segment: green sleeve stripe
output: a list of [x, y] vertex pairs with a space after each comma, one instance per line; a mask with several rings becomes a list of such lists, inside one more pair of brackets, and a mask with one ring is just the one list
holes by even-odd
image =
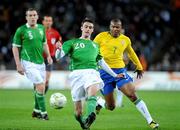
[[12, 45], [17, 47], [21, 47], [22, 46], [14, 43]]

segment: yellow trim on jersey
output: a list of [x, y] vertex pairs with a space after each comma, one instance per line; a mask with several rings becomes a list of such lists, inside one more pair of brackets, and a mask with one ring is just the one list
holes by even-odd
[[143, 69], [141, 64], [138, 58], [131, 45], [131, 40], [126, 36], [122, 34], [119, 37], [115, 38], [111, 36], [109, 32], [102, 32], [95, 37], [94, 42], [96, 42], [100, 47], [100, 52], [104, 59], [111, 68], [124, 68], [125, 66], [125, 64], [123, 60], [123, 55], [125, 51], [127, 52], [130, 59], [136, 66], [136, 69], [141, 70]]

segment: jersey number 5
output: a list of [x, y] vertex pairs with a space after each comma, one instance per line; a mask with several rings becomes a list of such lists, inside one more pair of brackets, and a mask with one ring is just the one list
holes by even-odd
[[28, 32], [28, 35], [30, 40], [34, 38], [33, 37], [32, 32]]

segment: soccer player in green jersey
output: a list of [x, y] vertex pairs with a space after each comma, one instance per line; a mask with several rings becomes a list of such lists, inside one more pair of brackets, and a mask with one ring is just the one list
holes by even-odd
[[[82, 21], [81, 28], [82, 34], [80, 38], [78, 38], [66, 41], [61, 48], [56, 51], [56, 58], [59, 59], [65, 55], [69, 55], [71, 59], [71, 61], [70, 68], [72, 72], [69, 76], [71, 86], [71, 90], [72, 100], [74, 101], [75, 107], [75, 115], [76, 119], [80, 124], [82, 128], [82, 129], [87, 130], [94, 121], [96, 117], [95, 111], [96, 107], [97, 99], [96, 95], [98, 91], [99, 90], [104, 86], [103, 82], [100, 77], [100, 75], [98, 71], [98, 65], [99, 65], [108, 73], [114, 77], [119, 78], [125, 76], [122, 74], [116, 74], [112, 71], [99, 54], [99, 49], [98, 45], [94, 42], [90, 40], [91, 35], [94, 29], [94, 25], [92, 21], [89, 19], [85, 19]], [[86, 107], [87, 109], [86, 113], [83, 117], [82, 110], [82, 99], [86, 99], [87, 105]]]
[[37, 24], [38, 16], [37, 12], [35, 9], [31, 8], [26, 11], [26, 18], [27, 22], [26, 24], [21, 26], [17, 29], [13, 39], [13, 45], [12, 49], [16, 65], [17, 72], [23, 75], [25, 74], [28, 79], [34, 84], [35, 88], [34, 94], [35, 96], [35, 104], [34, 109], [32, 115], [32, 117], [39, 118], [44, 120], [48, 120], [49, 119], [47, 113], [45, 105], [45, 99], [44, 95], [45, 85], [45, 66], [43, 56], [43, 51], [45, 51], [47, 55], [47, 60], [49, 64], [52, 64], [52, 59], [50, 55], [48, 47], [46, 41], [46, 37], [45, 30], [43, 26], [44, 25]]

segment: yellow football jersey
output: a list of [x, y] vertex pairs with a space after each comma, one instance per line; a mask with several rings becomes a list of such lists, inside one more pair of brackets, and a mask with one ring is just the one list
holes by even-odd
[[110, 33], [108, 32], [102, 32], [95, 37], [94, 42], [96, 42], [100, 47], [100, 52], [107, 64], [112, 68], [124, 68], [125, 66], [125, 64], [123, 60], [123, 54], [125, 51], [127, 52], [130, 59], [136, 66], [137, 68], [135, 69], [141, 70], [143, 69], [141, 64], [138, 58], [131, 45], [131, 40], [126, 36], [122, 34], [118, 37], [116, 38], [112, 37]]

